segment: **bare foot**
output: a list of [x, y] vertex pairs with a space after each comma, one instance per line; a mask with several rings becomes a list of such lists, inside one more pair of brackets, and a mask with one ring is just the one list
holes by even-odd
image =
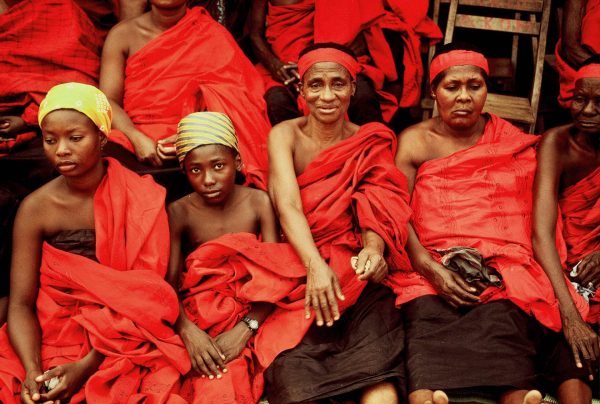
[[440, 390], [436, 390], [433, 394], [433, 404], [448, 404], [449, 400], [448, 396], [444, 392]]
[[543, 398], [540, 392], [536, 390], [532, 390], [527, 392], [523, 399], [523, 404], [541, 404]]

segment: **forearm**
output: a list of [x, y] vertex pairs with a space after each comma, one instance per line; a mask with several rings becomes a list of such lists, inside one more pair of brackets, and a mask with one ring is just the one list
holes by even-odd
[[561, 311], [571, 310], [576, 310], [574, 302], [569, 291], [558, 253], [555, 247], [555, 241], [552, 237], [534, 236], [533, 237], [533, 247], [535, 259], [542, 266], [552, 285], [556, 298], [558, 299]]
[[103, 361], [105, 357], [102, 353], [93, 348], [90, 351], [82, 360], [85, 364], [85, 379], [87, 379], [98, 370]]
[[254, 53], [262, 64], [272, 75], [276, 80], [278, 77], [276, 73], [283, 63], [274, 53], [269, 45], [264, 38], [264, 34], [260, 33], [251, 33], [250, 36], [252, 47]]
[[415, 270], [424, 276], [428, 275], [427, 269], [430, 268], [430, 263], [434, 261], [431, 255], [427, 250], [421, 243], [410, 222], [408, 225], [409, 234], [406, 246], [406, 250], [412, 265]]
[[312, 261], [322, 259], [319, 251], [312, 237], [310, 228], [304, 213], [294, 207], [288, 207], [285, 211], [280, 213], [280, 220], [283, 231], [288, 241], [294, 248], [306, 268], [309, 268]]
[[378, 235], [375, 231], [368, 229], [362, 229], [362, 240], [364, 248], [371, 248], [377, 251], [382, 254], [384, 253], [385, 249], [385, 243], [382, 237]]
[[24, 368], [27, 373], [33, 371], [42, 371], [41, 356], [40, 350], [41, 348], [41, 329], [36, 315], [30, 307], [21, 306], [13, 304], [9, 305], [8, 318], [8, 334], [10, 341]]
[[247, 315], [248, 317], [257, 320], [261, 325], [274, 309], [276, 307], [273, 304], [264, 302], [257, 302], [253, 303], [251, 308]]
[[144, 136], [144, 134], [137, 129], [132, 121], [123, 108], [116, 102], [110, 100], [111, 105], [113, 114], [112, 124], [113, 128], [117, 129], [124, 133], [130, 140], [134, 140], [137, 136]]
[[174, 329], [178, 335], [182, 336], [186, 329], [191, 326], [196, 326], [189, 318], [186, 313], [182, 302], [179, 300], [179, 314], [177, 319], [174, 325]]

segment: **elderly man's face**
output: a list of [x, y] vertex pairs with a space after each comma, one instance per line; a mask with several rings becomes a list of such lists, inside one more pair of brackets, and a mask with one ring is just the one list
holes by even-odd
[[580, 131], [588, 133], [600, 134], [600, 78], [584, 78], [576, 81], [572, 103], [570, 111], [575, 125]]
[[354, 93], [356, 89], [356, 85], [349, 73], [344, 67], [337, 63], [333, 62], [320, 62], [315, 64], [305, 73], [302, 81], [301, 94], [304, 98], [309, 108], [310, 114], [318, 120], [326, 123], [335, 122], [344, 118], [350, 102], [351, 97]]

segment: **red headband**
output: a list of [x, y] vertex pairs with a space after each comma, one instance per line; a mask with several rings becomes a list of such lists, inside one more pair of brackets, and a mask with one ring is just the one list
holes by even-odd
[[298, 64], [298, 72], [302, 78], [308, 69], [315, 64], [321, 62], [333, 62], [342, 65], [349, 73], [355, 81], [360, 66], [356, 59], [347, 53], [343, 51], [333, 48], [318, 48], [309, 52], [300, 57]]
[[575, 82], [580, 79], [587, 78], [600, 78], [600, 64], [594, 64], [596, 63], [592, 64], [591, 64], [581, 67], [576, 73], [574, 81]]
[[480, 53], [472, 51], [462, 50], [455, 50], [440, 55], [433, 59], [430, 66], [429, 78], [431, 83], [439, 73], [453, 66], [468, 65], [473, 65], [479, 67], [489, 74], [489, 71], [487, 59]]

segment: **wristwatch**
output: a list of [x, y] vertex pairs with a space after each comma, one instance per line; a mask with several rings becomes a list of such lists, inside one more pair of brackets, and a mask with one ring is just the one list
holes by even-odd
[[242, 318], [242, 322], [244, 322], [249, 329], [254, 333], [256, 333], [259, 327], [259, 323], [258, 320], [250, 318], [251, 317], [246, 316]]

